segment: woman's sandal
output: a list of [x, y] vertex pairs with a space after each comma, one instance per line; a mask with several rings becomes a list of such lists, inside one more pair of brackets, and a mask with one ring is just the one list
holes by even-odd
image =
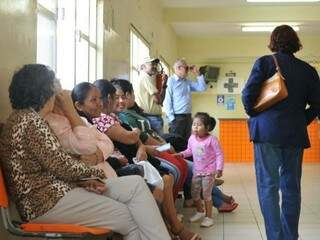
[[234, 202], [235, 203], [230, 204], [226, 207], [224, 207], [218, 208], [218, 210], [220, 213], [225, 212], [231, 212], [237, 208], [239, 204]]
[[[176, 240], [201, 240], [201, 238], [199, 234], [195, 233], [194, 233], [190, 231], [184, 227], [182, 227], [182, 229], [175, 233], [172, 231], [175, 236], [173, 239]], [[191, 235], [189, 239], [188, 236], [190, 235]]]

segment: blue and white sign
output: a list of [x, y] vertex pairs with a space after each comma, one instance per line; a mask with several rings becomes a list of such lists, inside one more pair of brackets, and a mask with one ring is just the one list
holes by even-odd
[[224, 103], [224, 95], [217, 95], [217, 97], [216, 101], [217, 105], [223, 105]]
[[225, 100], [225, 106], [226, 110], [230, 111], [234, 111], [235, 109], [236, 100], [235, 97], [231, 96], [227, 96]]

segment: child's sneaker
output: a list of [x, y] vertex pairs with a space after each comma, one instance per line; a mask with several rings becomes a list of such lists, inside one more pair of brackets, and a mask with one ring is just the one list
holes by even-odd
[[199, 220], [205, 216], [205, 213], [203, 212], [196, 212], [196, 214], [192, 216], [189, 220], [191, 221], [189, 222], [195, 222]]
[[200, 226], [203, 227], [209, 227], [213, 225], [213, 219], [208, 217], [205, 217], [202, 222]]

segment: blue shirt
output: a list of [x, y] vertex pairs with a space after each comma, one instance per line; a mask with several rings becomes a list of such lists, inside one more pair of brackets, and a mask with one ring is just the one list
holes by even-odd
[[167, 82], [167, 86], [165, 98], [163, 104], [164, 109], [168, 118], [169, 122], [171, 122], [175, 119], [174, 114], [184, 114], [191, 113], [191, 91], [205, 91], [207, 87], [203, 75], [198, 76], [196, 81], [185, 79], [180, 78], [176, 75], [174, 75], [169, 78]]

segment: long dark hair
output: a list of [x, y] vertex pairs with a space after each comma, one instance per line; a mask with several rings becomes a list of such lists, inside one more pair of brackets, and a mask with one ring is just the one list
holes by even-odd
[[89, 91], [96, 86], [91, 83], [87, 82], [81, 82], [74, 87], [71, 93], [71, 97], [74, 105], [79, 115], [86, 118], [91, 124], [93, 123], [91, 117], [92, 116], [89, 116], [84, 112], [77, 109], [75, 105], [75, 102], [80, 102], [78, 103], [83, 104], [88, 95]]
[[98, 80], [97, 80], [93, 83], [95, 87], [96, 87], [100, 90], [101, 94], [101, 97], [104, 105], [108, 103], [108, 96], [112, 96], [115, 95], [116, 91], [115, 87], [109, 81], [105, 79], [100, 79]]
[[200, 120], [204, 125], [207, 130], [208, 128], [208, 132], [210, 132], [215, 128], [216, 124], [216, 120], [207, 113], [203, 112], [197, 112], [194, 117], [195, 118], [201, 119]]

